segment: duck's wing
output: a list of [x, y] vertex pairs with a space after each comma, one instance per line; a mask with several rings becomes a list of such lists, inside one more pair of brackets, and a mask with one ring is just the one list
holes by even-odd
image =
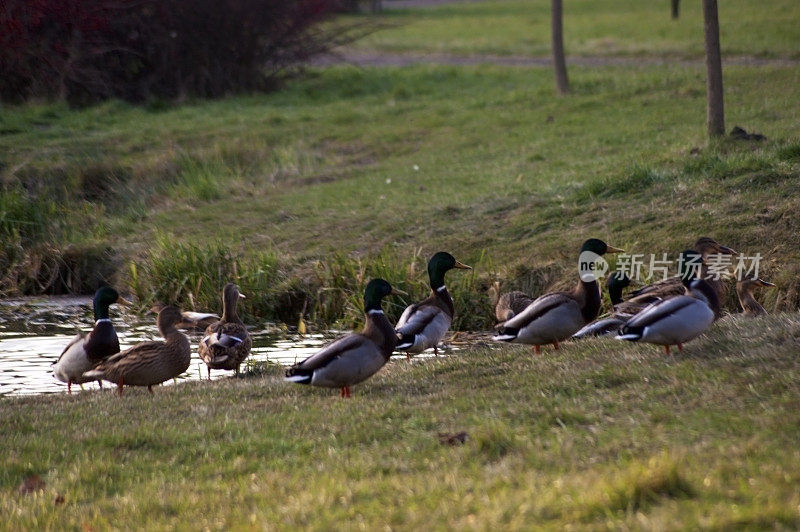
[[84, 333], [78, 333], [67, 345], [61, 353], [56, 361], [53, 362], [52, 365], [55, 365], [59, 363], [67, 352], [74, 346], [78, 343], [84, 340], [86, 336]]
[[690, 305], [695, 304], [698, 300], [690, 296], [678, 296], [669, 299], [657, 301], [651, 304], [627, 321], [624, 325], [624, 329], [632, 328], [630, 329], [647, 327], [676, 313]]
[[313, 371], [325, 366], [335, 359], [347, 354], [348, 352], [359, 349], [370, 343], [374, 348], [374, 342], [360, 334], [350, 334], [329, 344], [313, 355], [294, 365], [290, 370], [294, 369], [305, 371]]
[[434, 326], [437, 322], [437, 318], [443, 315], [444, 311], [440, 307], [433, 305], [416, 305], [416, 308], [408, 314], [402, 324], [398, 323], [396, 330], [403, 335], [410, 334], [420, 334], [428, 328]]
[[504, 323], [502, 327], [517, 329], [523, 328], [542, 316], [560, 306], [565, 305], [577, 305], [577, 302], [567, 294], [562, 292], [553, 292], [555, 293], [546, 294], [536, 299], [523, 311]]

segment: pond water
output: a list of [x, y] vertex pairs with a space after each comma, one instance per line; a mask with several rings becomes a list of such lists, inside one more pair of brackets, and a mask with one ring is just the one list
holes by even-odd
[[[66, 393], [67, 385], [57, 380], [52, 373], [52, 365], [66, 346], [78, 332], [85, 333], [91, 330], [94, 322], [91, 309], [91, 298], [55, 297], [50, 298], [11, 300], [0, 301], [0, 396], [54, 393]], [[316, 352], [320, 347], [345, 333], [341, 331], [329, 331], [321, 334], [293, 335], [271, 327], [249, 329], [254, 343], [249, 358], [242, 366], [243, 372], [248, 361], [267, 361], [289, 366]], [[115, 307], [111, 307], [111, 316], [123, 350], [139, 342], [161, 338], [155, 325], [155, 315], [141, 316], [119, 313]], [[197, 380], [208, 377], [206, 367], [197, 355], [196, 347], [201, 337], [200, 333], [186, 332], [194, 349], [190, 366], [177, 380]], [[226, 378], [233, 375], [232, 371], [212, 370], [211, 379]], [[99, 384], [93, 382], [83, 384], [83, 389], [97, 389]], [[445, 351], [458, 349], [457, 345], [448, 345]], [[81, 390], [76, 384], [72, 392]], [[421, 356], [433, 356], [432, 351]], [[172, 385], [174, 381], [167, 381], [164, 385]], [[110, 383], [104, 383], [105, 387], [114, 386]]]

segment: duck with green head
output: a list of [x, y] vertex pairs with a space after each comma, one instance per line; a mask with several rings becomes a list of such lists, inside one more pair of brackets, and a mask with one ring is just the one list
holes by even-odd
[[[521, 313], [502, 324], [493, 340], [533, 345], [534, 352], [539, 354], [541, 345], [552, 343], [557, 350], [560, 342], [566, 339], [596, 318], [601, 306], [601, 293], [596, 277], [590, 272], [586, 273], [582, 272], [575, 288], [568, 292], [554, 292], [546, 294], [536, 299]], [[584, 242], [580, 251], [580, 261], [584, 262], [584, 257], [599, 258], [608, 253], [616, 253], [624, 250], [610, 246], [601, 240], [592, 238]], [[591, 270], [591, 264], [585, 265]]]
[[222, 318], [207, 327], [198, 347], [199, 356], [206, 363], [209, 380], [211, 369], [234, 370], [237, 375], [239, 372], [239, 367], [249, 354], [252, 346], [252, 340], [245, 326], [239, 317], [237, 311], [237, 306], [239, 299], [245, 298], [235, 283], [227, 283], [222, 292], [223, 308]]
[[96, 379], [86, 378], [82, 375], [107, 358], [119, 352], [120, 348], [117, 335], [109, 316], [109, 308], [111, 304], [118, 304], [129, 305], [127, 301], [120, 297], [116, 290], [106, 285], [97, 290], [93, 299], [93, 307], [95, 323], [92, 331], [86, 334], [79, 334], [68, 344], [59, 357], [54, 363], [53, 374], [59, 380], [67, 383], [69, 394], [73, 383], [80, 384]]
[[313, 355], [286, 370], [285, 379], [290, 382], [330, 388], [339, 388], [341, 397], [350, 397], [350, 386], [361, 382], [372, 376], [387, 363], [397, 343], [397, 337], [393, 327], [384, 314], [381, 305], [382, 299], [391, 294], [406, 294], [394, 288], [384, 279], [373, 279], [366, 286], [364, 296], [364, 304], [366, 316], [364, 329], [359, 333], [350, 334], [329, 344]]
[[650, 305], [626, 322], [619, 330], [619, 334], [615, 339], [633, 341], [641, 341], [664, 346], [666, 354], [670, 353], [669, 345], [676, 345], [682, 352], [682, 344], [698, 336], [707, 330], [720, 315], [720, 305], [716, 290], [704, 279], [695, 279], [697, 266], [701, 265], [702, 255], [693, 250], [682, 251], [679, 261], [680, 279], [687, 293], [660, 300]]
[[429, 348], [433, 347], [434, 353], [438, 355], [438, 345], [451, 325], [454, 314], [454, 306], [453, 301], [446, 287], [444, 279], [446, 272], [452, 269], [471, 269], [471, 267], [459, 262], [449, 253], [441, 251], [433, 255], [428, 263], [428, 271], [431, 289], [431, 293], [429, 297], [417, 303], [408, 306], [402, 314], [395, 327], [400, 338], [396, 349], [410, 354], [420, 353]]

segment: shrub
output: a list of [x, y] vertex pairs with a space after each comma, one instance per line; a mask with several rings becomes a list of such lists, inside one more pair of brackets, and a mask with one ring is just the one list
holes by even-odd
[[0, 4], [0, 98], [8, 101], [23, 100], [32, 96], [64, 98], [72, 102], [83, 102], [114, 97], [136, 102], [147, 98], [216, 97], [232, 92], [268, 89], [284, 75], [311, 57], [357, 37], [365, 23], [352, 23], [347, 26], [320, 23], [327, 20], [338, 6], [338, 0], [132, 0], [9, 0]]

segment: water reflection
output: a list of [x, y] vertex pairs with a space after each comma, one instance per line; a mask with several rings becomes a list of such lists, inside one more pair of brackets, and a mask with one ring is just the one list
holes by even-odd
[[[52, 365], [66, 346], [76, 334], [89, 332], [93, 325], [90, 298], [49, 298], [45, 300], [1, 301], [0, 330], [0, 395], [24, 395], [66, 392], [67, 386], [52, 375]], [[323, 334], [291, 335], [272, 329], [250, 330], [254, 344], [248, 361], [266, 361], [289, 365], [301, 360], [314, 353], [323, 345], [345, 333], [341, 331], [331, 331]], [[156, 327], [153, 315], [142, 318], [130, 315], [122, 315], [112, 307], [111, 315], [123, 350], [139, 342], [161, 338]], [[197, 355], [196, 347], [201, 335], [197, 333], [188, 333], [193, 349], [190, 367], [178, 380], [208, 379], [206, 366]], [[211, 379], [226, 378], [234, 373], [230, 371], [212, 370]], [[94, 382], [83, 384], [83, 389], [98, 389], [98, 384]], [[421, 356], [433, 356], [431, 351]], [[168, 381], [164, 385], [172, 385], [174, 381]], [[72, 391], [80, 390], [76, 384]], [[114, 385], [103, 383], [106, 387]]]

